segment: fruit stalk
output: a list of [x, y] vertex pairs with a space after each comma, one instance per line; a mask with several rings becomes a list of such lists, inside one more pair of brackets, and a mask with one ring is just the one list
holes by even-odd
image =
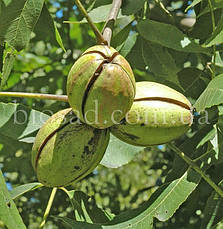
[[41, 223], [39, 228], [42, 229], [44, 226], [46, 222], [46, 220], [48, 216], [53, 203], [53, 201], [55, 197], [57, 190], [57, 188], [53, 188], [48, 202], [43, 218], [42, 222]]
[[30, 98], [38, 99], [49, 100], [54, 100], [59, 101], [68, 102], [67, 96], [65, 95], [58, 95], [50, 94], [34, 93], [17, 92], [0, 92], [0, 97], [13, 97]]
[[107, 20], [104, 27], [102, 31], [104, 39], [108, 42], [108, 46], [110, 46], [111, 36], [112, 38], [112, 32], [115, 22], [116, 19], [119, 12], [120, 8], [122, 4], [122, 0], [113, 0], [111, 9], [110, 10]]

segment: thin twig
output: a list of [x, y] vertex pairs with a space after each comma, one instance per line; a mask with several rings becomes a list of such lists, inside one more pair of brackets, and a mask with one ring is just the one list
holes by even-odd
[[193, 169], [199, 174], [200, 174], [203, 179], [220, 195], [223, 199], [223, 190], [210, 179], [197, 165], [197, 164], [181, 151], [179, 148], [172, 144], [168, 144], [168, 147], [171, 149], [181, 158]]
[[210, 154], [213, 153], [213, 149], [211, 149], [209, 150], [200, 156], [194, 159], [193, 161], [196, 162], [200, 160], [202, 160]]
[[42, 229], [44, 226], [46, 222], [46, 220], [48, 216], [53, 203], [53, 201], [55, 197], [57, 189], [56, 187], [54, 188], [53, 188], [49, 199], [48, 202], [43, 218], [42, 222], [41, 223], [39, 228]]
[[89, 16], [87, 12], [79, 0], [75, 0], [75, 2], [77, 6], [88, 22], [92, 29], [95, 34], [97, 41], [98, 44], [106, 44], [106, 42], [104, 38], [101, 33], [95, 25], [92, 20]]
[[109, 47], [110, 45], [112, 35], [112, 31], [117, 17], [122, 3], [122, 0], [113, 0], [111, 9], [110, 10], [108, 17], [102, 32], [103, 32], [103, 36], [106, 41], [107, 41]]
[[14, 97], [31, 98], [37, 99], [50, 100], [54, 100], [59, 101], [68, 102], [68, 97], [65, 95], [60, 95], [48, 94], [36, 93], [32, 93], [16, 92], [0, 92], [0, 97]]

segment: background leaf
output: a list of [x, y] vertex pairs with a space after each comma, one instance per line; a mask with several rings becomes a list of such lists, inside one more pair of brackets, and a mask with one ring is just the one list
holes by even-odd
[[[206, 228], [208, 229], [212, 228], [218, 224], [223, 218], [223, 201], [221, 197], [220, 197], [213, 191], [206, 204], [204, 212], [204, 215], [200, 229]], [[222, 186], [223, 185], [219, 186], [222, 187]]]
[[185, 12], [186, 11], [191, 8], [193, 7], [202, 1], [203, 0], [195, 0], [186, 8]]
[[4, 5], [0, 17], [0, 42], [6, 41], [13, 47], [19, 51], [20, 50], [26, 47], [30, 39], [30, 36], [37, 21], [41, 12], [44, 0], [38, 0], [34, 1], [30, 0], [22, 0], [18, 1], [16, 0], [12, 0], [8, 6], [4, 7]]
[[110, 218], [111, 219], [106, 211], [104, 211], [97, 206], [95, 201], [94, 197], [91, 197], [82, 192], [72, 190], [67, 192], [71, 202], [74, 209], [75, 218], [77, 221], [81, 221], [91, 223], [104, 223], [109, 222]]
[[122, 11], [124, 15], [130, 15], [135, 13], [141, 9], [143, 8], [145, 1], [146, 0], [137, 0], [139, 1], [131, 0], [125, 0], [123, 3], [122, 7]]
[[21, 229], [25, 229], [26, 227], [23, 222], [21, 216], [20, 216], [15, 204], [11, 198], [11, 197], [7, 189], [2, 172], [0, 169], [0, 210], [1, 208], [0, 215], [0, 220], [2, 220], [9, 229], [13, 229], [16, 228]]
[[27, 192], [43, 186], [41, 183], [36, 182], [34, 183], [29, 183], [22, 185], [18, 186], [14, 188], [10, 191], [11, 198], [14, 199], [21, 195], [22, 195]]
[[3, 68], [2, 75], [1, 84], [1, 88], [2, 88], [6, 85], [7, 81], [12, 69], [15, 58], [15, 54], [13, 53], [7, 53], [5, 57]]
[[109, 168], [116, 168], [128, 163], [128, 162], [132, 160], [136, 154], [137, 153], [141, 150], [143, 150], [143, 147], [134, 146], [129, 144], [125, 143], [114, 136], [115, 135], [110, 134], [110, 139], [109, 144], [107, 148], [104, 156], [101, 162], [99, 163]]
[[178, 80], [177, 73], [180, 69], [177, 67], [175, 62], [171, 55], [169, 54], [168, 49], [162, 46], [152, 42], [149, 42], [145, 41], [142, 48], [142, 52], [144, 59], [145, 62], [148, 66], [150, 71], [154, 73], [156, 75], [160, 77], [164, 77], [168, 80], [175, 83], [178, 83]]
[[49, 116], [45, 114], [38, 111], [33, 110], [21, 105], [17, 104], [4, 103], [0, 103], [0, 113], [2, 114], [0, 120], [0, 133], [5, 136], [9, 137], [15, 140], [20, 140], [25, 137], [31, 134], [36, 132], [43, 124], [48, 118]]
[[[95, 24], [96, 23], [105, 22], [107, 19], [108, 14], [111, 8], [111, 4], [107, 4], [109, 5], [103, 5], [96, 8], [95, 8], [89, 12], [89, 15]], [[117, 17], [118, 18], [119, 18], [123, 17], [120, 11]], [[87, 23], [87, 20], [85, 18], [80, 22], [84, 23]]]
[[197, 110], [198, 111], [202, 111], [206, 108], [223, 103], [223, 92], [222, 94], [223, 86], [223, 75], [221, 74], [216, 77], [209, 83], [207, 87], [200, 96], [194, 105], [194, 106]]
[[150, 20], [142, 20], [137, 26], [137, 28], [142, 37], [143, 37], [147, 40], [152, 42], [157, 43], [165, 47], [171, 48], [179, 51], [186, 52], [192, 52], [199, 53], [199, 52], [208, 54], [208, 50], [204, 48], [203, 48], [188, 37], [184, 34], [178, 29], [174, 26]]
[[180, 178], [164, 186], [159, 189], [154, 193], [149, 201], [139, 208], [131, 211], [127, 211], [119, 215], [109, 222], [109, 225], [101, 225], [101, 226], [93, 224], [77, 222], [64, 218], [59, 218], [61, 219], [73, 228], [80, 228], [81, 226], [85, 228], [94, 229], [98, 228], [105, 229], [123, 229], [127, 227], [130, 229], [149, 228], [147, 229], [153, 228], [153, 218], [155, 217], [159, 219], [160, 221], [164, 221], [171, 217], [178, 208], [198, 185], [200, 178], [196, 173], [192, 171], [187, 172]]

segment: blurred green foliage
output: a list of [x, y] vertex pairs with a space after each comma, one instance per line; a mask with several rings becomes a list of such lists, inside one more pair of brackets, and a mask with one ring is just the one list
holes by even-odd
[[[213, 52], [212, 48], [206, 48], [207, 41], [214, 39], [212, 31], [211, 14], [208, 8], [208, 1], [199, 1], [194, 7], [185, 13], [185, 9], [190, 5], [191, 1], [164, 0], [160, 1], [143, 1], [136, 7], [136, 1], [126, 0], [122, 8], [122, 15], [118, 18], [114, 30], [112, 43], [129, 61], [134, 71], [137, 81], [149, 80], [163, 83], [176, 89], [186, 95], [193, 104], [211, 81], [213, 68], [210, 64]], [[84, 50], [95, 44], [94, 34], [87, 23], [78, 23], [84, 19], [72, 0], [46, 0], [43, 9], [31, 35], [30, 43], [21, 51], [14, 50], [8, 43], [4, 43], [4, 49], [0, 56], [0, 70], [2, 70], [3, 61], [8, 53], [16, 54], [12, 70], [6, 83], [2, 89], [6, 91], [32, 92], [39, 93], [66, 94], [66, 78], [70, 69], [74, 62]], [[165, 145], [161, 147], [154, 146], [146, 148], [137, 154], [132, 161], [122, 167], [113, 169], [99, 165], [94, 172], [75, 185], [68, 188], [82, 191], [95, 198], [97, 205], [109, 212], [116, 215], [128, 209], [135, 209], [148, 199], [163, 183], [172, 181], [178, 178], [184, 173], [188, 166]], [[36, 176], [31, 166], [30, 155], [32, 144], [19, 141], [5, 135], [0, 126], [0, 166], [8, 186], [9, 190], [19, 185], [36, 181]], [[198, 114], [190, 131], [174, 143], [194, 159], [212, 149], [215, 156], [213, 139], [221, 137], [221, 108], [217, 102], [208, 112], [209, 122], [198, 123], [201, 118], [205, 119], [205, 114]], [[200, 228], [204, 215], [207, 199], [211, 196], [213, 191], [207, 183], [201, 181], [195, 190], [170, 219], [165, 222], [154, 220], [154, 228], [171, 229], [177, 228], [184, 229]], [[51, 189], [43, 187], [15, 198], [16, 205], [27, 228], [32, 229], [38, 228], [50, 195]], [[160, 28], [167, 23], [172, 32], [180, 31], [194, 41], [198, 48], [185, 52], [169, 43], [168, 31], [157, 39], [156, 34], [151, 38], [148, 23], [145, 28], [140, 22], [146, 18], [155, 21]], [[21, 104], [49, 115], [61, 109], [67, 108], [68, 104], [64, 102], [46, 101], [36, 99], [0, 97], [0, 102], [8, 103]], [[67, 196], [62, 190], [58, 190], [50, 215], [74, 218], [74, 212]], [[112, 0], [89, 0], [84, 2], [85, 9], [97, 11], [92, 16], [99, 29], [102, 30], [105, 19], [99, 18], [100, 6], [109, 9]], [[204, 164], [207, 174], [217, 183], [223, 179], [222, 169], [223, 165], [222, 160], [209, 164], [204, 156], [200, 164]], [[222, 32], [222, 1], [212, 1], [216, 27]], [[215, 75], [223, 74], [223, 64], [222, 59], [223, 49], [222, 42], [217, 44]], [[44, 229], [69, 228], [59, 220], [49, 216]], [[55, 35], [54, 21], [62, 39], [66, 52], [59, 45]], [[7, 1], [0, 0], [1, 8]], [[1, 220], [0, 228], [6, 228]], [[70, 21], [75, 23], [63, 23], [63, 21]], [[217, 221], [222, 221], [222, 214]]]

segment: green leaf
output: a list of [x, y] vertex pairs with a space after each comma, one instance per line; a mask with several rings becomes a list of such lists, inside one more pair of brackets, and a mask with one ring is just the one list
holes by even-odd
[[223, 143], [223, 131], [222, 133], [223, 128], [222, 123], [222, 119], [223, 117], [219, 117], [219, 119], [218, 123], [213, 126], [213, 130], [215, 130], [211, 132], [214, 132], [214, 136], [208, 135], [207, 134], [207, 138], [209, 136], [210, 140], [209, 138], [211, 144], [210, 144], [211, 146], [208, 151], [209, 151], [208, 157], [204, 158], [207, 162], [208, 162], [209, 159], [209, 163], [207, 164], [210, 164], [210, 161], [213, 165], [214, 164], [222, 162], [223, 158], [223, 149], [222, 151]]
[[128, 39], [129, 33], [132, 27], [130, 22], [127, 26], [126, 26], [120, 31], [112, 38], [111, 43], [112, 47], [117, 47], [115, 48], [119, 51], [118, 47], [117, 49], [118, 46], [121, 47], [123, 46], [125, 41]]
[[65, 50], [62, 39], [56, 25], [56, 23], [53, 19], [48, 9], [44, 3], [43, 8], [41, 14], [37, 23], [34, 30], [36, 37], [32, 40], [34, 41], [38, 40], [38, 41], [42, 40], [51, 42], [54, 46], [55, 45], [59, 44], [60, 47], [65, 51]]
[[11, 198], [14, 199], [21, 195], [22, 195], [27, 192], [31, 191], [43, 186], [41, 183], [36, 182], [34, 183], [29, 183], [22, 185], [18, 186], [14, 188], [10, 191]]
[[216, 156], [217, 161], [219, 162], [223, 160], [223, 115], [220, 115], [216, 126], [217, 132], [217, 144], [215, 148]]
[[[200, 229], [207, 228], [205, 229], [210, 229], [218, 223], [223, 220], [223, 200], [217, 193], [213, 191], [211, 195], [208, 199], [204, 210], [204, 217], [202, 217], [202, 220]], [[220, 187], [223, 187], [223, 185], [220, 185]]]
[[216, 54], [216, 66], [221, 67], [223, 68], [223, 59], [222, 59], [219, 51], [217, 51]]
[[194, 105], [198, 112], [201, 111], [205, 110], [207, 108], [211, 107], [215, 105], [219, 105], [219, 104], [223, 103], [223, 92], [222, 94], [223, 88], [223, 74], [218, 75], [218, 76], [211, 80], [207, 87], [204, 91], [200, 96]]
[[[221, 0], [211, 0], [212, 6], [212, 10], [215, 11], [215, 10], [223, 8], [223, 1]], [[205, 8], [200, 12], [198, 16], [200, 16], [206, 13], [210, 12], [210, 7], [208, 3]]]
[[140, 34], [147, 40], [152, 42], [157, 43], [165, 47], [171, 48], [178, 51], [200, 53], [209, 54], [209, 50], [207, 48], [203, 48], [188, 37], [176, 27], [172, 25], [167, 24], [154, 21], [150, 20], [143, 20], [137, 25], [137, 29], [138, 29]]
[[[189, 171], [185, 172], [183, 176], [176, 180], [168, 184], [163, 187], [159, 188], [151, 198], [156, 197], [154, 202], [150, 205], [149, 209], [153, 212], [154, 216], [155, 217], [161, 221], [165, 221], [169, 219], [175, 212], [178, 208], [187, 198], [197, 186], [200, 180], [200, 175], [199, 175], [195, 172], [192, 170], [187, 170]], [[160, 194], [157, 198], [156, 194]]]
[[134, 33], [130, 34], [124, 43], [120, 51], [120, 54], [125, 57], [128, 55], [135, 44], [137, 39], [138, 33]]
[[[109, 12], [111, 8], [112, 4], [107, 4], [109, 5], [105, 5], [95, 8], [88, 13], [89, 17], [90, 16], [94, 23], [96, 23], [105, 22], [107, 19]], [[117, 17], [118, 18], [122, 18], [123, 16], [121, 12], [122, 11], [120, 11]], [[85, 18], [79, 23], [87, 23], [87, 20]]]
[[[208, 39], [209, 39], [213, 32], [212, 17], [210, 12], [207, 12], [203, 14], [198, 16], [197, 15], [196, 21], [192, 28], [189, 32], [189, 36], [198, 39], [200, 39], [200, 42], [203, 43]], [[222, 14], [222, 9], [218, 9], [214, 11], [214, 17], [216, 22], [216, 26], [220, 22]], [[203, 47], [205, 47], [204, 44]]]
[[223, 221], [222, 221], [220, 222], [215, 226], [211, 228], [213, 229], [223, 229]]
[[125, 0], [124, 2], [123, 0], [122, 9], [122, 13], [125, 15], [129, 15], [134, 14], [139, 11], [139, 10], [143, 8], [145, 1], [146, 0]]
[[4, 3], [7, 7], [11, 2], [12, 0], [3, 0]]
[[142, 48], [142, 54], [144, 58], [145, 63], [148, 65], [150, 71], [154, 73], [156, 75], [160, 77], [164, 77], [168, 80], [175, 83], [178, 83], [178, 78], [177, 73], [180, 69], [176, 66], [176, 64], [174, 60], [168, 51], [168, 49], [158, 44], [150, 42], [145, 41]]
[[26, 227], [23, 222], [21, 216], [20, 216], [15, 204], [10, 195], [10, 194], [7, 189], [2, 172], [0, 169], [0, 210], [0, 221], [1, 221], [10, 229], [26, 229]]
[[5, 136], [7, 136], [11, 138], [16, 140], [20, 140], [27, 136], [36, 132], [43, 124], [49, 117], [49, 116], [45, 114], [38, 111], [33, 110], [22, 105], [9, 103], [0, 103], [0, 114], [1, 112], [0, 121], [0, 133]]
[[192, 170], [188, 170], [190, 171], [185, 172], [183, 176], [176, 180], [170, 183], [166, 184], [162, 186], [152, 195], [150, 199], [137, 209], [127, 211], [122, 213], [105, 225], [93, 224], [83, 222], [79, 222], [63, 217], [56, 217], [60, 219], [72, 228], [79, 229], [83, 228], [88, 229], [99, 229], [97, 228], [106, 229], [143, 229], [141, 228], [152, 229], [153, 227], [153, 219], [154, 217], [161, 221], [165, 221], [169, 219], [175, 212], [179, 207], [188, 197], [191, 194], [198, 184], [200, 180], [200, 176]]
[[56, 22], [54, 22], [55, 33], [56, 39], [61, 48], [62, 48], [64, 52], [66, 52], [65, 47], [64, 47], [62, 39], [56, 25]]
[[6, 84], [12, 69], [15, 58], [15, 57], [14, 53], [10, 52], [8, 52], [5, 57], [3, 68], [2, 74], [1, 87], [2, 89]]
[[183, 94], [188, 97], [190, 97], [196, 99], [200, 96], [201, 93], [205, 90], [206, 86], [206, 82], [204, 82], [208, 79], [206, 79], [204, 74], [203, 71], [200, 70], [196, 68], [190, 67], [186, 68], [184, 68], [179, 72], [177, 73], [179, 81], [181, 85], [184, 89], [184, 93]]
[[205, 42], [205, 46], [208, 47], [209, 47], [213, 45], [219, 44], [223, 42], [223, 13], [216, 28], [210, 38]]
[[18, 50], [18, 51], [26, 47], [30, 39], [30, 36], [39, 17], [43, 6], [44, 0], [34, 0], [36, 1], [30, 0], [12, 0], [8, 6], [3, 6], [2, 11], [0, 17], [0, 42], [7, 41], [9, 44], [11, 46]]
[[37, 35], [31, 40], [34, 41], [39, 41], [44, 40], [45, 42], [49, 42], [52, 44], [56, 45], [57, 43], [57, 41], [55, 35], [55, 29], [54, 22], [45, 4], [44, 3], [43, 8], [38, 21], [34, 29], [34, 33]]
[[78, 221], [86, 222], [91, 223], [105, 223], [110, 221], [111, 219], [106, 211], [103, 210], [99, 208], [96, 204], [94, 197], [91, 197], [85, 194], [84, 192], [71, 190], [72, 191], [66, 191], [66, 192], [68, 195], [74, 210], [75, 215], [75, 219]]
[[101, 162], [99, 163], [109, 168], [117, 168], [131, 161], [139, 151], [143, 150], [143, 147], [134, 146], [126, 143], [120, 140], [114, 136], [115, 135], [110, 134], [110, 139], [109, 144], [107, 148], [104, 156]]
[[217, 133], [216, 128], [212, 128], [201, 140], [197, 145], [197, 149], [198, 148], [201, 146], [202, 146], [209, 141], [213, 140], [215, 137]]
[[[197, 157], [198, 152], [197, 149], [198, 145], [203, 141], [204, 143], [206, 137], [210, 132], [213, 129], [212, 125], [204, 125], [204, 127], [198, 130], [193, 136], [193, 137], [186, 139], [179, 147], [180, 150], [192, 158]], [[181, 158], [177, 155], [175, 153], [175, 155], [173, 163], [171, 170], [167, 175], [165, 181], [165, 182], [169, 182], [174, 180], [177, 179], [183, 175], [188, 168], [188, 164]]]
[[136, 68], [144, 71], [146, 67], [142, 54], [142, 47], [145, 41], [141, 36], [138, 36], [135, 44], [128, 55], [126, 57], [130, 64], [133, 69]]
[[186, 8], [185, 12], [189, 10], [188, 9], [192, 8], [193, 7], [202, 1], [203, 0], [195, 0]]

